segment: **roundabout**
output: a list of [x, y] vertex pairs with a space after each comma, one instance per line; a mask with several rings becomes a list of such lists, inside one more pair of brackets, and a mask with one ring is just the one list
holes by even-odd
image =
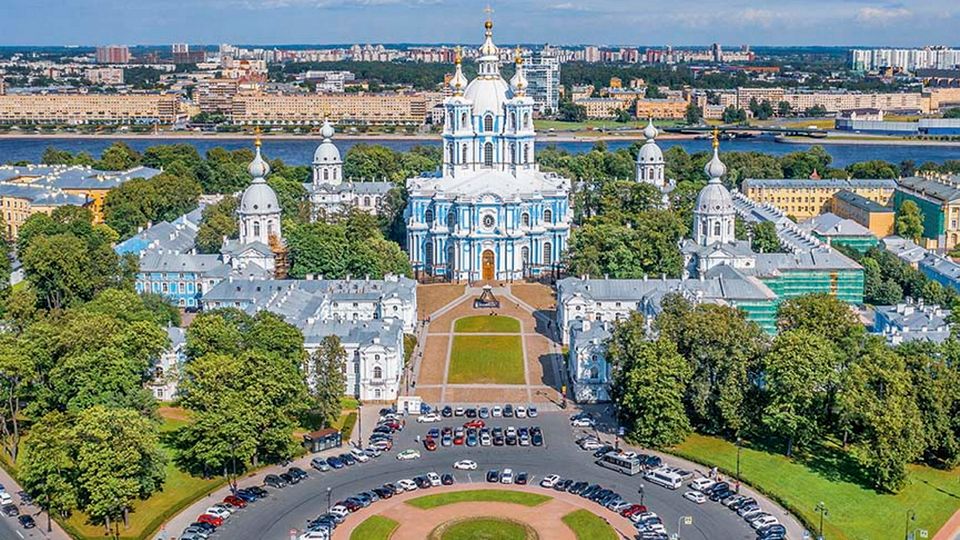
[[[595, 540], [616, 539], [621, 534], [630, 538], [636, 531], [627, 518], [608, 513], [604, 518], [596, 514], [597, 506], [577, 496], [535, 486], [480, 484], [461, 484], [430, 489], [429, 496], [420, 492], [404, 493], [376, 503], [349, 516], [334, 532], [334, 540], [463, 540]], [[398, 525], [385, 537], [366, 534], [370, 520], [377, 522], [385, 519]]]

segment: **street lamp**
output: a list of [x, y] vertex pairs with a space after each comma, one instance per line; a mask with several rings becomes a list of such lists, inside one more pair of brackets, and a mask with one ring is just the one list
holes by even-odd
[[739, 493], [740, 487], [740, 463], [742, 444], [742, 439], [738, 436], [736, 440], [737, 451], [736, 474], [736, 493], [740, 494]]
[[820, 513], [820, 517], [818, 537], [819, 540], [823, 540], [823, 524], [824, 516], [828, 515], [828, 512], [824, 502], [820, 501], [814, 509]]
[[332, 491], [332, 487], [326, 487], [328, 507], [327, 510], [328, 514], [329, 512], [332, 507], [331, 503]]
[[644, 494], [645, 496], [644, 490], [644, 486], [641, 482], [641, 484], [639, 484], [639, 488], [638, 491], [640, 495], [640, 505], [643, 506], [644, 504]]
[[910, 536], [909, 531], [910, 526], [910, 522], [916, 520], [916, 514], [913, 509], [909, 509], [906, 511], [905, 528], [905, 540], [908, 540]]

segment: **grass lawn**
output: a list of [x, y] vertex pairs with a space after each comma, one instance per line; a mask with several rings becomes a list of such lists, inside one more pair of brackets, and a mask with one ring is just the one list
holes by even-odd
[[562, 520], [574, 533], [578, 540], [617, 540], [617, 535], [613, 528], [600, 517], [586, 510], [581, 509], [570, 513], [564, 516]]
[[522, 524], [503, 519], [491, 518], [473, 518], [447, 525], [441, 526], [442, 532], [431, 534], [431, 540], [436, 537], [440, 540], [525, 540], [537, 537], [535, 533]]
[[515, 318], [503, 316], [474, 316], [461, 318], [455, 321], [454, 330], [457, 333], [520, 333], [521, 329], [520, 322]]
[[[225, 479], [221, 477], [206, 480], [194, 477], [178, 469], [173, 463], [174, 450], [163, 444], [164, 450], [169, 459], [166, 469], [166, 478], [162, 491], [156, 493], [148, 499], [134, 503], [130, 516], [130, 526], [126, 529], [121, 529], [121, 539], [136, 539], [149, 538], [167, 517], [171, 516], [197, 499], [226, 483]], [[89, 524], [86, 514], [76, 513], [62, 523], [70, 534], [78, 538], [103, 538], [105, 529], [100, 525]], [[180, 427], [187, 422], [183, 409], [169, 408], [161, 408], [159, 412], [164, 419], [160, 429], [161, 433], [167, 433]]]
[[542, 504], [552, 499], [552, 497], [535, 493], [507, 490], [485, 489], [476, 489], [423, 496], [406, 501], [406, 504], [422, 509], [430, 509], [446, 505], [464, 502], [502, 502], [522, 505], [532, 507]]
[[456, 335], [453, 340], [448, 378], [448, 383], [455, 384], [525, 384], [523, 349], [520, 336], [498, 336], [484, 335], [480, 336]]
[[[913, 526], [927, 529], [932, 536], [960, 506], [960, 483], [957, 476], [960, 470], [948, 471], [913, 465], [909, 466], [907, 486], [899, 494], [882, 494], [864, 486], [857, 466], [849, 456], [832, 443], [826, 443], [814, 451], [791, 460], [780, 454], [744, 447], [741, 454], [741, 474], [745, 482], [774, 497], [810, 524], [818, 523], [819, 515], [813, 508], [822, 500], [829, 511], [824, 523], [825, 537], [835, 539], [858, 539], [890, 538], [902, 536], [906, 510], [913, 509], [916, 513], [916, 521]], [[676, 454], [710, 466], [717, 466], [729, 474], [736, 469], [737, 446], [721, 439], [694, 434], [671, 451]]]
[[389, 518], [377, 515], [373, 515], [364, 521], [351, 532], [350, 540], [388, 540], [394, 531], [399, 525], [399, 523]]

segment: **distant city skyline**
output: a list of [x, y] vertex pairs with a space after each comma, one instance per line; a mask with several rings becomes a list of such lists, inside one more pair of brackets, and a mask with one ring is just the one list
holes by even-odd
[[[136, 0], [4, 0], [0, 5], [0, 19], [8, 21], [0, 45], [65, 45], [202, 43], [287, 44], [479, 42], [485, 2], [470, 0]], [[498, 42], [618, 45], [656, 44], [701, 45], [717, 42], [726, 44], [918, 47], [928, 45], [957, 45], [956, 27], [960, 27], [960, 4], [954, 0], [923, 0], [904, 2], [869, 0], [784, 0], [761, 2], [742, 0], [704, 0], [696, 2], [665, 2], [661, 0], [516, 0], [492, 2]]]

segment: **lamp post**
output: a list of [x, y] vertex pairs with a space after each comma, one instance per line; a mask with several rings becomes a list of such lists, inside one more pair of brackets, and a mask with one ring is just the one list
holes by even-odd
[[742, 439], [738, 436], [736, 440], [737, 451], [736, 472], [736, 493], [739, 494], [740, 486], [740, 468], [742, 443]]
[[820, 513], [820, 517], [818, 537], [819, 540], [823, 540], [823, 524], [824, 516], [828, 515], [828, 512], [824, 502], [820, 501], [814, 509]]
[[327, 512], [329, 512], [332, 507], [331, 503], [332, 491], [332, 487], [327, 486], [329, 487], [326, 488], [328, 506], [327, 508]]
[[639, 484], [639, 488], [638, 491], [640, 495], [640, 505], [644, 507], [644, 494], [645, 496], [644, 490], [644, 486], [641, 482], [641, 484]]
[[909, 509], [906, 511], [905, 526], [905, 537], [904, 535], [905, 540], [908, 540], [910, 536], [909, 531], [911, 521], [916, 521], [916, 514], [913, 509]]

